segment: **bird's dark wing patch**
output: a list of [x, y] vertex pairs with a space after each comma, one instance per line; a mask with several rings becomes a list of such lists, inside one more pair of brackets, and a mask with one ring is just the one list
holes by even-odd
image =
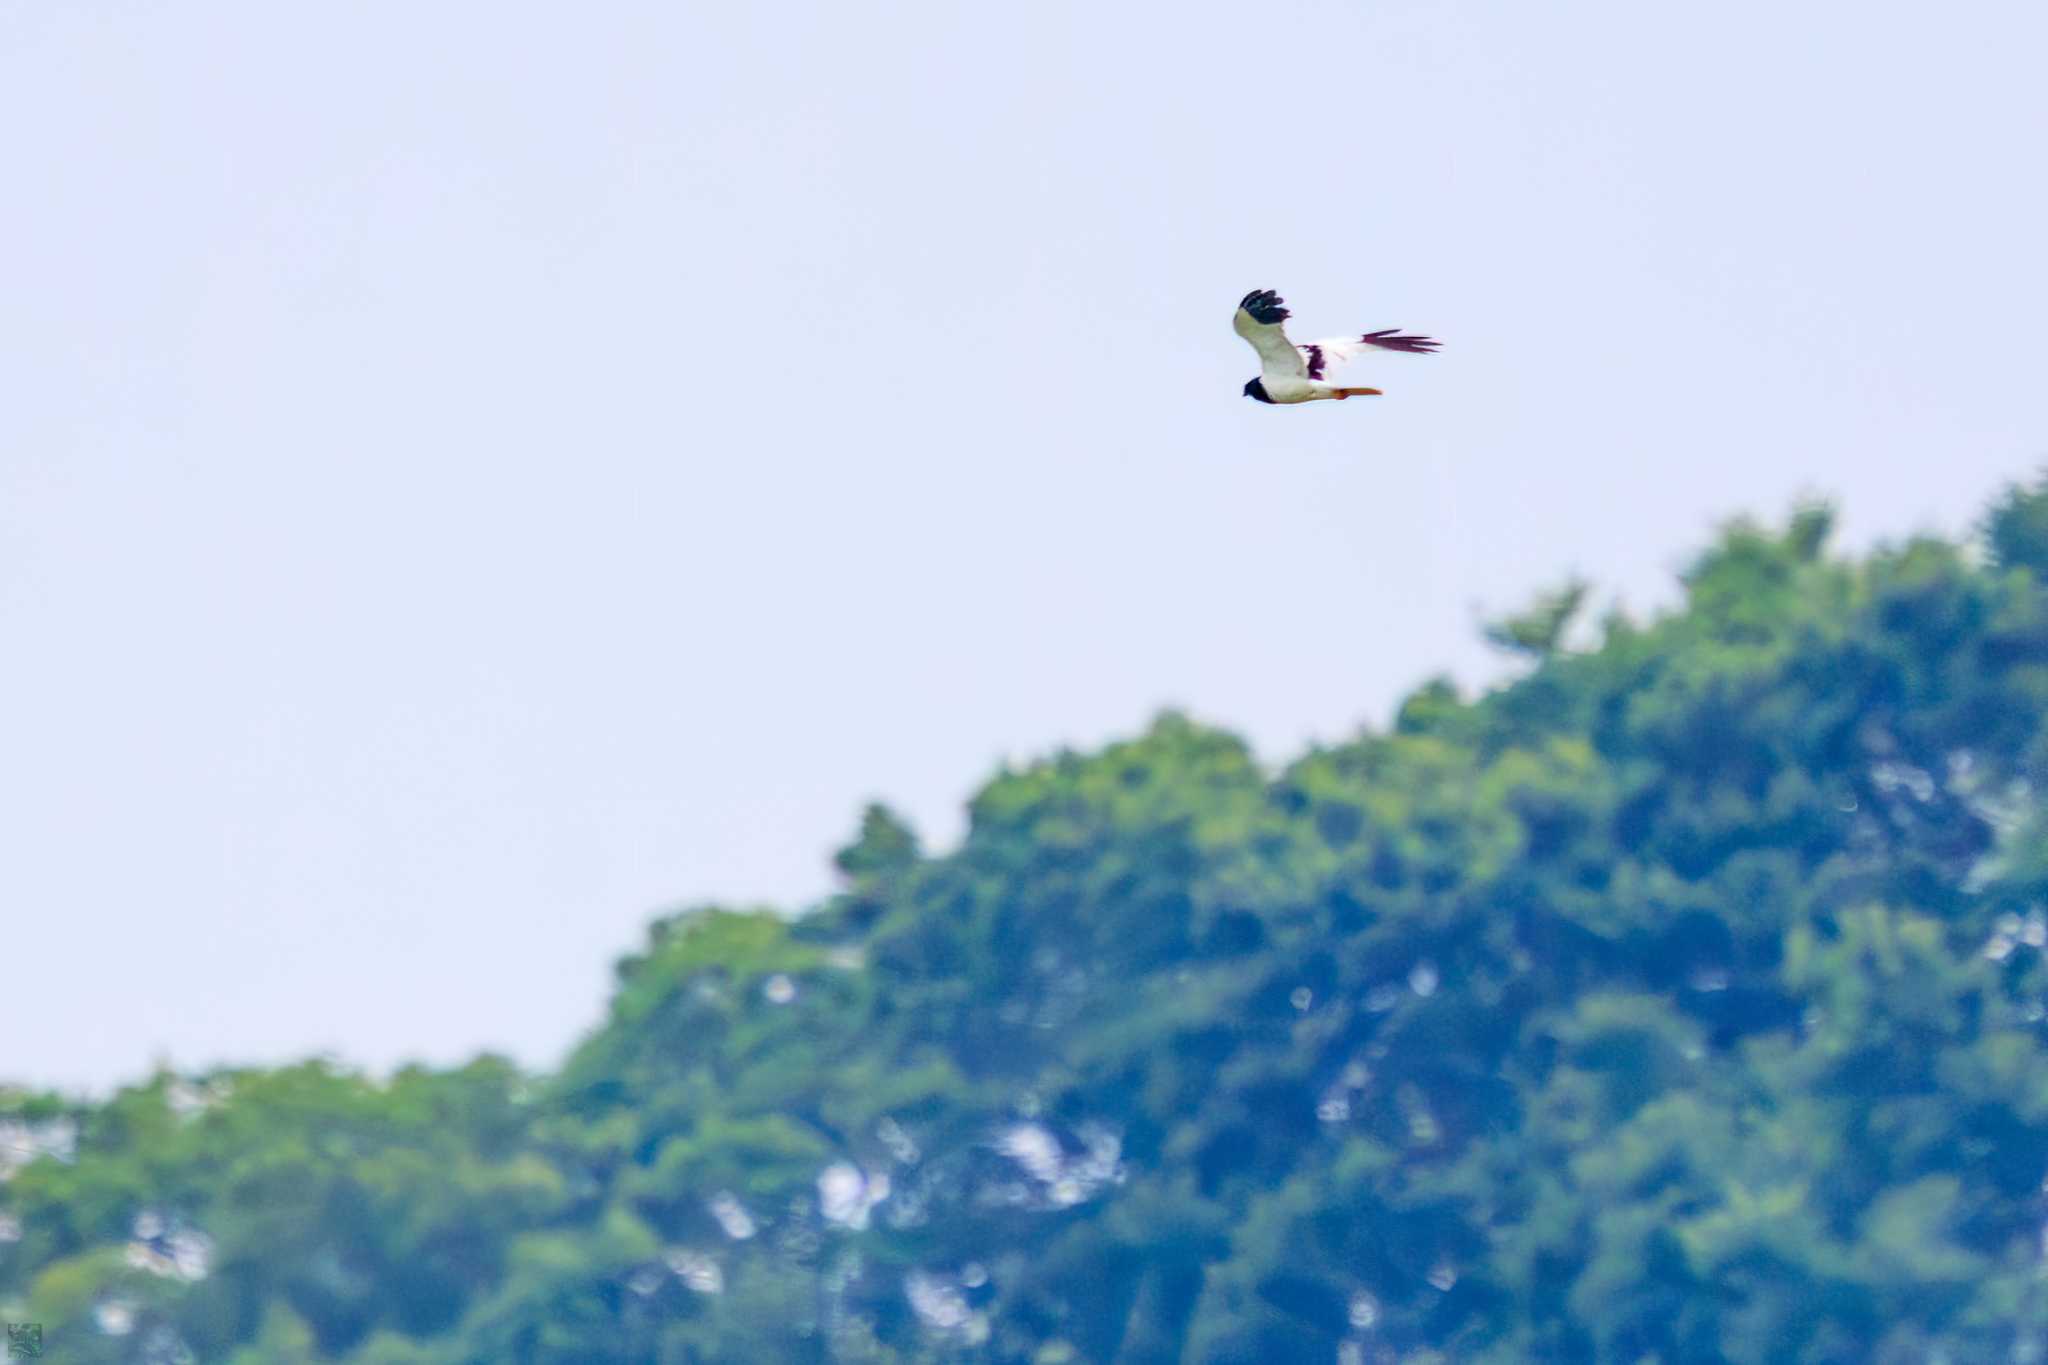
[[1307, 361], [1307, 375], [1312, 380], [1319, 380], [1323, 377], [1325, 366], [1325, 354], [1323, 348], [1319, 345], [1311, 343], [1301, 347]]
[[1258, 323], [1268, 325], [1278, 324], [1290, 317], [1292, 313], [1284, 306], [1284, 302], [1273, 290], [1254, 290], [1241, 301], [1240, 306]]
[[1409, 353], [1428, 354], [1436, 352], [1441, 343], [1427, 336], [1401, 334], [1398, 328], [1389, 328], [1362, 335], [1360, 342], [1384, 349]]

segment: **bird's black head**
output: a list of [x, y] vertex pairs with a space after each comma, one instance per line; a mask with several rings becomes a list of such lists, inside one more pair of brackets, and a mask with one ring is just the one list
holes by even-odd
[[1245, 396], [1255, 399], [1263, 403], [1271, 404], [1275, 401], [1269, 396], [1263, 385], [1261, 378], [1254, 378], [1246, 383], [1242, 391]]

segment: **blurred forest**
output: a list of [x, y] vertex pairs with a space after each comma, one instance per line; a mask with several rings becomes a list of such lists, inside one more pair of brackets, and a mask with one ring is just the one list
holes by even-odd
[[2048, 1354], [2048, 834], [2035, 794], [2048, 780], [2048, 485], [2003, 497], [1970, 544], [1922, 538], [1852, 558], [1830, 550], [1827, 509], [1727, 528], [1686, 571], [1682, 602], [1652, 619], [1581, 620], [1583, 588], [1550, 593], [1488, 635], [1527, 661], [1516, 680], [1473, 698], [1438, 680], [1409, 695], [1389, 727], [1267, 769], [1232, 735], [1168, 713], [1137, 739], [1000, 773], [975, 797], [962, 845], [934, 856], [888, 810], [871, 808], [838, 860], [844, 889], [804, 916], [707, 907], [664, 918], [620, 965], [608, 1017], [548, 1076], [492, 1058], [372, 1080], [325, 1063], [156, 1077], [101, 1102], [0, 1090], [0, 1309], [43, 1327], [47, 1359], [89, 1362], [1030, 1362], [2031, 1362]]

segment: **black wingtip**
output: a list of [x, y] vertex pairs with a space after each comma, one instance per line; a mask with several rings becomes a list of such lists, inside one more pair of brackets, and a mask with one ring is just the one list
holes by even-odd
[[1426, 336], [1401, 334], [1397, 327], [1364, 334], [1361, 341], [1383, 349], [1418, 354], [1434, 354], [1441, 345], [1439, 341]]
[[1283, 300], [1272, 289], [1253, 290], [1242, 299], [1239, 306], [1252, 316], [1256, 322], [1267, 325], [1277, 324], [1290, 317], [1291, 313], [1285, 308]]

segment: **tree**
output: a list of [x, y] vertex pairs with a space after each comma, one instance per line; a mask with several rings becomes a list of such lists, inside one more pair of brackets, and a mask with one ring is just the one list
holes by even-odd
[[1682, 603], [1647, 621], [1614, 612], [1582, 647], [1560, 648], [1587, 590], [1577, 583], [1492, 632], [1531, 660], [1528, 673], [1477, 697], [1437, 680], [1406, 699], [1392, 724], [1267, 770], [1236, 736], [1169, 712], [1134, 739], [1001, 772], [974, 797], [960, 846], [933, 854], [879, 805], [836, 859], [844, 889], [802, 916], [706, 907], [663, 918], [620, 964], [609, 1014], [552, 1076], [526, 1077], [496, 1059], [376, 1082], [322, 1065], [151, 1079], [100, 1104], [0, 1095], [0, 1302], [73, 1359], [347, 1360], [385, 1365], [514, 1361], [1223, 1362], [2040, 1360], [2048, 1349], [2048, 831], [2036, 794], [2048, 780], [2048, 488], [2011, 491], [1985, 520], [1986, 554], [1926, 537], [1852, 559], [1830, 552], [1828, 509], [1803, 507], [1781, 528], [1732, 524], [1687, 569]]

